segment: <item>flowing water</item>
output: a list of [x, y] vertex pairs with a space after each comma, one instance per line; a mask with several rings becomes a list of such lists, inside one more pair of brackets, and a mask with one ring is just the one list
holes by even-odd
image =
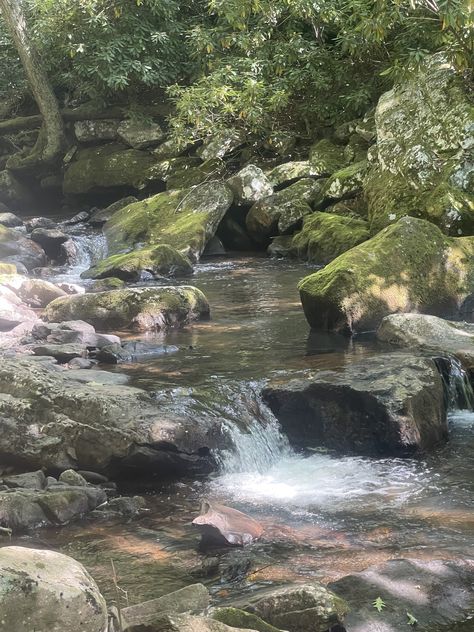
[[[199, 265], [191, 282], [206, 292], [212, 308], [212, 320], [161, 336], [144, 337], [150, 343], [177, 345], [177, 353], [117, 368], [129, 374], [132, 383], [159, 393], [164, 404], [177, 412], [220, 419], [233, 447], [218, 455], [221, 470], [206, 481], [186, 481], [169, 485], [152, 480], [145, 482], [149, 512], [130, 521], [95, 520], [37, 533], [37, 544], [58, 548], [84, 562], [99, 582], [106, 595], [113, 599], [111, 560], [115, 563], [121, 587], [127, 591], [130, 604], [156, 596], [195, 581], [207, 582], [216, 599], [233, 598], [262, 584], [292, 580], [316, 579], [327, 581], [387, 559], [408, 556], [428, 559], [474, 556], [472, 497], [474, 489], [474, 413], [462, 409], [450, 412], [450, 442], [425, 459], [379, 459], [335, 456], [322, 450], [298, 454], [290, 448], [271, 413], [260, 403], [258, 392], [267, 379], [298, 374], [313, 368], [339, 368], [356, 359], [380, 352], [374, 339], [361, 337], [350, 340], [339, 336], [310, 334], [302, 312], [295, 284], [311, 270], [306, 265], [256, 258], [242, 258], [233, 260], [215, 260]], [[191, 525], [203, 497], [243, 510], [261, 521], [266, 529], [262, 540], [247, 549], [202, 551]], [[450, 387], [453, 401], [462, 390], [463, 376], [456, 364], [453, 368]]]

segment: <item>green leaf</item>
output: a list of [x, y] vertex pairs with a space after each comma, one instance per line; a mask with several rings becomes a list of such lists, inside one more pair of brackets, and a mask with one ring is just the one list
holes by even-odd
[[379, 612], [383, 612], [381, 611], [387, 606], [381, 597], [377, 597], [373, 602], [372, 604], [375, 609]]
[[416, 626], [418, 622], [418, 621], [411, 613], [407, 612], [406, 614], [408, 618], [408, 625], [412, 626]]

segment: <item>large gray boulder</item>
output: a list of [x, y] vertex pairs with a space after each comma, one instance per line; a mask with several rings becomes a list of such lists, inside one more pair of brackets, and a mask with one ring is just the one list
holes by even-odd
[[0, 260], [5, 263], [20, 264], [29, 270], [33, 268], [45, 265], [46, 261], [46, 255], [43, 249], [36, 243], [31, 240], [26, 238], [18, 231], [0, 225]]
[[48, 550], [37, 550], [14, 546], [0, 548], [0, 632], [7, 632], [85, 632], [107, 632], [107, 613], [106, 604], [95, 583], [83, 566], [68, 556]]
[[378, 339], [397, 347], [404, 347], [412, 350], [416, 348], [440, 353], [453, 355], [458, 358], [466, 369], [474, 369], [474, 324], [449, 321], [434, 316], [421, 314], [392, 314], [383, 319], [376, 333]]
[[[220, 418], [197, 418], [192, 412], [186, 413], [184, 406], [173, 407], [162, 392], [160, 400], [140, 389], [120, 384], [100, 384], [98, 380], [85, 383], [75, 379], [73, 371], [62, 370], [50, 359], [28, 357], [21, 358], [3, 357], [0, 366], [0, 452], [8, 462], [32, 469], [45, 468], [52, 470], [80, 469], [114, 474], [124, 471], [176, 477], [205, 475], [216, 467], [210, 450], [228, 447], [229, 439], [223, 435]], [[82, 375], [88, 371], [78, 371]]]
[[370, 166], [364, 185], [369, 207], [369, 218], [373, 233], [406, 215], [410, 215], [434, 222], [445, 232], [455, 236], [474, 234], [474, 175], [472, 159], [474, 124], [474, 106], [466, 85], [459, 73], [438, 54], [429, 58], [411, 79], [405, 79], [380, 98], [375, 116], [377, 143], [371, 154]]
[[99, 143], [103, 141], [113, 140], [117, 139], [117, 129], [120, 122], [116, 119], [99, 119], [97, 120], [90, 120], [76, 121], [74, 124], [74, 131], [77, 140], [82, 143], [92, 144]]
[[99, 329], [105, 330], [127, 328], [137, 331], [159, 331], [174, 327], [182, 326], [195, 320], [208, 318], [210, 310], [206, 297], [200, 290], [191, 286], [163, 286], [152, 288], [132, 288], [78, 295], [71, 295], [57, 299], [47, 306], [44, 316], [50, 322], [57, 322], [80, 319]]
[[273, 187], [264, 172], [257, 166], [251, 164], [246, 166], [237, 173], [227, 180], [227, 184], [234, 193], [235, 201], [239, 204], [251, 204], [272, 194], [273, 192]]
[[342, 371], [318, 371], [303, 378], [282, 382], [275, 382], [263, 390], [263, 398], [276, 416], [292, 443], [302, 448], [323, 446], [344, 453], [378, 456], [383, 455], [408, 456], [419, 450], [431, 449], [447, 438], [446, 406], [442, 379], [433, 360], [403, 353], [381, 355], [349, 364]]
[[[474, 562], [470, 560], [445, 560], [395, 559], [343, 578], [329, 585], [330, 589], [349, 603], [350, 610], [344, 621], [344, 629], [348, 632], [392, 632], [410, 629], [410, 621], [413, 629], [428, 630], [432, 632], [452, 632], [456, 630], [467, 632], [472, 629], [472, 619], [474, 611], [474, 594], [472, 590], [474, 579]], [[381, 612], [377, 612], [372, 603], [379, 596], [386, 605]], [[410, 620], [409, 615], [417, 621]]]
[[128, 120], [121, 123], [120, 124], [117, 131], [120, 138], [128, 145], [135, 149], [145, 149], [156, 145], [164, 138], [164, 132], [158, 123], [154, 122], [136, 121]]

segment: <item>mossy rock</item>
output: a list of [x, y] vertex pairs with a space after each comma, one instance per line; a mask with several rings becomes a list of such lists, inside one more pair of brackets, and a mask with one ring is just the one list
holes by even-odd
[[310, 148], [309, 161], [315, 175], [328, 176], [343, 168], [347, 162], [344, 152], [344, 148], [339, 145], [335, 145], [329, 139], [322, 139]]
[[16, 265], [8, 263], [4, 263], [0, 261], [0, 275], [16, 275], [17, 273], [17, 269]]
[[126, 253], [137, 247], [147, 249], [160, 245], [168, 245], [194, 262], [198, 260], [210, 238], [214, 235], [219, 224], [233, 200], [233, 196], [229, 188], [222, 182], [211, 182], [194, 188], [177, 191], [166, 191], [118, 210], [105, 225], [104, 230], [111, 255]]
[[447, 234], [455, 236], [474, 234], [474, 171], [472, 165], [472, 138], [474, 131], [474, 105], [461, 78], [439, 54], [429, 58], [412, 79], [403, 81], [380, 98], [375, 115], [377, 142], [364, 185], [367, 200], [372, 234], [406, 214], [434, 222]]
[[314, 199], [318, 197], [324, 185], [324, 180], [314, 180], [309, 178], [300, 180], [288, 187], [256, 203], [251, 207], [246, 219], [246, 225], [249, 233], [258, 243], [267, 243], [269, 238], [281, 234], [288, 234], [300, 226], [303, 218], [312, 212], [311, 205]]
[[291, 161], [279, 165], [267, 172], [267, 178], [274, 187], [279, 187], [285, 184], [305, 178], [307, 178], [318, 175], [309, 161]]
[[319, 264], [326, 264], [348, 250], [370, 238], [367, 222], [361, 219], [354, 219], [322, 212], [317, 212], [304, 219], [303, 229], [292, 238], [290, 249], [290, 254], [298, 258]]
[[78, 152], [75, 161], [70, 164], [64, 176], [63, 189], [64, 193], [78, 195], [115, 187], [130, 187], [138, 189], [142, 188], [148, 171], [157, 162], [149, 153], [133, 149], [126, 149], [119, 145], [112, 144], [97, 148], [84, 149]]
[[0, 172], [0, 201], [15, 210], [27, 210], [30, 208], [33, 201], [32, 197], [27, 187], [22, 184], [10, 171], [6, 170]]
[[122, 279], [115, 277], [108, 277], [106, 278], [101, 278], [95, 281], [90, 287], [90, 291], [95, 292], [100, 292], [117, 289], [121, 289], [125, 287], [125, 283]]
[[346, 333], [374, 330], [388, 314], [399, 312], [416, 312], [453, 317], [459, 314], [459, 309], [465, 297], [474, 291], [474, 237], [448, 238], [432, 223], [406, 216], [393, 225], [382, 230], [378, 235], [341, 255], [321, 270], [303, 279], [299, 285], [300, 295], [307, 320], [313, 328]]
[[280, 632], [279, 629], [262, 620], [261, 618], [256, 615], [237, 608], [229, 607], [224, 607], [222, 608], [217, 608], [211, 612], [211, 618], [227, 625], [233, 628], [249, 629], [258, 632]]
[[349, 217], [357, 219], [361, 218], [367, 220], [368, 212], [367, 207], [367, 203], [363, 195], [360, 195], [353, 198], [338, 201], [330, 206], [326, 207], [325, 211], [332, 214], [345, 217]]
[[207, 181], [219, 179], [223, 177], [226, 168], [224, 162], [219, 159], [213, 159], [199, 164], [183, 163], [178, 167], [175, 165], [171, 168], [165, 179], [168, 190], [174, 190], [187, 188], [198, 185]]
[[189, 260], [172, 247], [165, 244], [133, 251], [129, 253], [113, 255], [99, 262], [94, 266], [82, 274], [82, 278], [104, 279], [108, 277], [114, 277], [118, 280], [133, 282], [141, 279], [144, 273], [148, 273], [155, 277], [163, 275], [187, 275], [192, 273], [192, 267]]
[[153, 288], [132, 288], [69, 296], [58, 299], [49, 304], [45, 311], [44, 316], [48, 322], [60, 322], [70, 320], [84, 320], [100, 330], [123, 329], [131, 329], [137, 331], [161, 331], [172, 327], [183, 326], [194, 320], [209, 317], [209, 305], [203, 293], [193, 286], [164, 286]]
[[320, 195], [315, 202], [316, 206], [323, 205], [327, 206], [332, 200], [339, 200], [352, 198], [362, 193], [362, 188], [367, 168], [367, 161], [365, 160], [350, 165], [334, 173], [326, 182], [322, 190]]

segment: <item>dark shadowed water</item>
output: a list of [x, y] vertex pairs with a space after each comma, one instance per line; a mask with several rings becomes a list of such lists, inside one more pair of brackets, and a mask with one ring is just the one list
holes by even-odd
[[[379, 351], [374, 339], [309, 334], [295, 285], [310, 269], [306, 265], [256, 258], [243, 258], [232, 260], [214, 260], [200, 265], [190, 282], [205, 291], [212, 308], [212, 320], [160, 337], [146, 337], [147, 341], [177, 346], [179, 351], [156, 359], [119, 367], [131, 376], [132, 383], [160, 394], [171, 410], [218, 418], [234, 443], [234, 450], [219, 455], [221, 471], [206, 481], [186, 481], [167, 486], [150, 479], [147, 486], [148, 512], [130, 521], [93, 521], [39, 532], [34, 538], [38, 544], [55, 547], [84, 562], [109, 598], [113, 599], [111, 559], [117, 569], [120, 585], [127, 591], [130, 604], [159, 595], [195, 581], [205, 581], [217, 599], [231, 598], [258, 585], [291, 580], [331, 580], [386, 559], [411, 556], [423, 559], [474, 556], [474, 515], [471, 504], [474, 487], [474, 413], [459, 410], [450, 414], [451, 439], [447, 445], [424, 460], [341, 458], [317, 451], [304, 455], [294, 453], [279, 432], [277, 424], [259, 400], [258, 393], [267, 379], [317, 368], [334, 368]], [[191, 523], [204, 496], [252, 514], [266, 526], [262, 541], [244, 550], [201, 551]]]

